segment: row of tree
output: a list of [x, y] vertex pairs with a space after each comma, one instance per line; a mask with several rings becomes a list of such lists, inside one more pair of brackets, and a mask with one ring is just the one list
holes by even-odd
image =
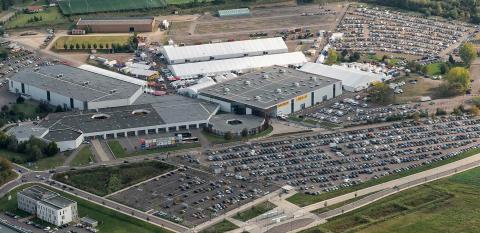
[[65, 43], [63, 46], [64, 50], [75, 50], [96, 49], [101, 49], [99, 50], [106, 49], [110, 49], [114, 51], [115, 52], [130, 52], [134, 51], [134, 48], [129, 44], [124, 44], [124, 45], [117, 43], [110, 43], [112, 44], [107, 43], [103, 44], [104, 43], [98, 43], [100, 44], [95, 43], [91, 44], [92, 43], [82, 44], [77, 43], [73, 44], [69, 44]]
[[428, 16], [434, 15], [450, 19], [458, 20], [467, 21], [474, 23], [480, 23], [480, 2], [476, 0], [361, 0], [364, 2], [399, 8], [406, 10], [420, 12]]
[[0, 186], [7, 182], [11, 179], [14, 174], [14, 173], [12, 170], [13, 167], [11, 163], [8, 159], [1, 157], [0, 158]]
[[59, 152], [59, 148], [55, 142], [47, 142], [44, 140], [36, 138], [32, 136], [29, 140], [23, 142], [19, 142], [14, 136], [8, 135], [0, 131], [0, 148], [5, 149], [9, 151], [19, 153], [25, 156], [20, 160], [13, 158], [13, 162], [23, 163], [28, 162], [34, 162], [44, 158], [53, 156]]

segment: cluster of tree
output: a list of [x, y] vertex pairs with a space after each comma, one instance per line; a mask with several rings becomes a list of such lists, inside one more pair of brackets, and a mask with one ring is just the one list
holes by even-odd
[[11, 163], [8, 159], [1, 157], [0, 158], [0, 185], [4, 184], [5, 183], [10, 180], [14, 173], [12, 170], [13, 167]]
[[43, 17], [41, 16], [34, 16], [30, 18], [26, 21], [29, 23], [32, 23], [42, 21], [43, 19]]
[[374, 82], [368, 89], [368, 91], [367, 91], [369, 95], [370, 101], [378, 103], [385, 103], [391, 101], [393, 97], [393, 92], [392, 90], [386, 83], [382, 82]]
[[461, 67], [456, 67], [449, 70], [444, 79], [444, 81], [439, 87], [439, 94], [444, 97], [449, 97], [453, 96], [467, 93], [470, 88], [470, 75], [469, 71], [465, 68]]
[[477, 51], [475, 47], [472, 43], [468, 42], [466, 43], [464, 43], [460, 48], [459, 54], [462, 60], [465, 64], [466, 66], [470, 66], [473, 60], [474, 61], [477, 57]]
[[24, 154], [24, 157], [22, 161], [16, 161], [13, 158], [13, 162], [17, 162], [21, 163], [28, 162], [34, 162], [40, 159], [53, 156], [59, 152], [59, 148], [55, 142], [47, 142], [44, 140], [36, 138], [32, 136], [28, 141], [20, 142], [20, 144], [14, 136], [8, 135], [2, 132], [0, 135], [0, 148], [5, 149], [9, 151]]
[[4, 48], [0, 48], [0, 61], [2, 61], [8, 58], [9, 53], [8, 50]]
[[101, 49], [99, 50], [109, 49], [113, 51], [111, 52], [133, 52], [134, 50], [130, 44], [124, 44], [124, 45], [117, 43], [104, 43], [106, 44], [100, 43], [96, 43], [90, 44], [92, 43], [82, 44], [77, 43], [73, 44], [64, 44], [63, 46], [64, 50], [82, 50], [89, 49], [87, 50], [94, 49]]
[[8, 10], [12, 5], [13, 7], [14, 1], [15, 0], [1, 0], [1, 4], [2, 10]]
[[349, 51], [346, 49], [340, 53], [340, 57], [339, 57], [341, 62], [355, 62], [359, 60], [360, 58], [360, 53], [356, 52]]
[[400, 8], [406, 10], [421, 12], [427, 16], [435, 15], [436, 16], [440, 16], [445, 18], [458, 20], [467, 21], [474, 23], [480, 23], [480, 2], [476, 0], [361, 0], [364, 2], [372, 3], [387, 6]]
[[[22, 121], [28, 118], [31, 119], [36, 118], [37, 116], [41, 117], [45, 116], [49, 113], [54, 112], [61, 112], [65, 111], [61, 106], [57, 106], [56, 109], [52, 109], [52, 107], [46, 103], [41, 101], [35, 109], [35, 113], [32, 115], [18, 110], [15, 106], [15, 104], [12, 108], [7, 105], [2, 106], [0, 109], [0, 127], [4, 125], [5, 123], [10, 122], [15, 122], [19, 120]], [[25, 99], [21, 97], [17, 97], [16, 104], [23, 104], [25, 100]]]

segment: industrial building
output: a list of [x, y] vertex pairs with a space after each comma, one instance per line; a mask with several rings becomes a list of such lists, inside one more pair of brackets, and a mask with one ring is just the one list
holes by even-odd
[[382, 82], [391, 78], [383, 73], [373, 73], [342, 66], [336, 65], [331, 66], [318, 63], [307, 63], [299, 69], [305, 72], [340, 80], [342, 81], [343, 89], [350, 92], [357, 92], [365, 89], [369, 87], [372, 83], [377, 82]]
[[35, 215], [38, 218], [54, 225], [59, 226], [78, 220], [78, 211], [76, 202], [61, 196], [57, 193], [49, 190], [40, 186], [36, 185], [25, 189], [17, 193], [17, 199], [18, 209], [22, 210]]
[[73, 67], [61, 65], [39, 67], [34, 69], [21, 71], [9, 79], [9, 91], [39, 101], [43, 101], [55, 106], [59, 105], [67, 109], [77, 109], [81, 110], [90, 109], [99, 109], [103, 108], [130, 105], [143, 93], [143, 87], [139, 85], [118, 79], [113, 78]]
[[242, 114], [273, 117], [290, 114], [300, 110], [330, 99], [342, 94], [342, 85], [340, 80], [333, 79], [322, 76], [307, 73], [294, 69], [276, 66], [243, 75], [238, 78], [224, 82], [223, 83], [200, 90], [198, 98], [219, 104], [222, 111]]
[[227, 73], [234, 73], [239, 74], [249, 72], [257, 69], [276, 65], [281, 66], [301, 66], [307, 62], [307, 60], [303, 53], [299, 52], [294, 52], [290, 53], [284, 53], [268, 55], [236, 58], [223, 60], [217, 60], [183, 64], [169, 65], [169, 69], [172, 71], [173, 75], [184, 79], [197, 78], [203, 76], [210, 76], [221, 75]]
[[85, 30], [88, 33], [119, 33], [142, 32], [150, 32], [154, 31], [155, 27], [155, 21], [153, 17], [142, 17], [134, 18], [128, 17], [130, 18], [112, 18], [90, 19], [83, 19], [81, 18], [78, 20], [76, 25], [77, 29]]
[[99, 138], [115, 138], [175, 131], [206, 127], [210, 118], [217, 113], [220, 107], [216, 104], [175, 95], [158, 97], [147, 94], [143, 94], [134, 105], [128, 106], [101, 109], [97, 111], [74, 111], [50, 114], [36, 126], [49, 129], [50, 133], [46, 134], [47, 140], [57, 141], [67, 141], [66, 139], [74, 140], [77, 136], [81, 138], [81, 143], [84, 139]]
[[250, 16], [251, 14], [249, 8], [240, 8], [238, 9], [232, 9], [222, 10], [218, 10], [218, 15], [220, 18], [229, 17], [233, 17]]
[[228, 42], [207, 44], [177, 47], [171, 45], [163, 47], [161, 52], [169, 64], [180, 64], [184, 63], [208, 61], [244, 57], [283, 53], [288, 53], [288, 48], [284, 41], [280, 36], [275, 38], [269, 38], [250, 40]]

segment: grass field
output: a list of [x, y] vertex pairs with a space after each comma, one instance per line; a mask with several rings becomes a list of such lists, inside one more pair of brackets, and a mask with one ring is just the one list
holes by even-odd
[[119, 158], [128, 157], [127, 154], [126, 150], [123, 148], [119, 141], [114, 140], [112, 141], [107, 141], [107, 143], [110, 149], [114, 155], [115, 157]]
[[137, 0], [133, 1], [129, 0], [66, 0], [64, 1], [59, 1], [59, 6], [63, 14], [67, 15], [100, 12], [122, 11], [142, 9], [157, 8], [165, 7], [167, 4], [165, 0]]
[[[21, 28], [30, 27], [49, 26], [61, 24], [68, 24], [69, 20], [61, 14], [57, 7], [48, 7], [45, 11], [37, 13], [32, 14], [20, 13], [5, 24], [6, 29]], [[27, 22], [35, 16], [43, 18], [41, 21], [33, 22]]]
[[82, 148], [75, 157], [70, 163], [70, 165], [74, 166], [78, 166], [87, 165], [91, 162], [94, 161], [94, 157], [91, 151], [90, 147], [86, 146], [87, 147]]
[[35, 170], [46, 170], [54, 168], [58, 166], [61, 166], [65, 160], [69, 152], [59, 153], [58, 154], [54, 156], [41, 159], [35, 162], [27, 163], [24, 158], [25, 156], [19, 153], [8, 151], [9, 150], [0, 149], [0, 156], [1, 156], [5, 157], [11, 161], [22, 165], [28, 168]]
[[102, 44], [104, 49], [111, 48], [112, 43], [113, 44], [125, 45], [129, 43], [130, 36], [63, 36], [54, 41], [54, 49], [60, 50], [64, 50], [65, 43], [69, 49], [71, 45], [76, 46], [77, 44], [81, 47], [83, 44], [85, 48], [88, 48], [88, 44], [90, 44], [92, 49], [94, 44], [97, 44], [97, 49], [99, 49]]
[[86, 169], [66, 172], [64, 173], [55, 174], [54, 179], [94, 194], [103, 196], [148, 179], [162, 174], [173, 169], [173, 166], [159, 162], [146, 162], [142, 163], [137, 163], [127, 164], [111, 167], [101, 167], [90, 169]]
[[223, 220], [223, 221], [216, 224], [204, 230], [200, 231], [200, 233], [221, 233], [233, 230], [238, 228], [239, 227], [227, 220]]
[[441, 73], [441, 64], [443, 63], [434, 63], [427, 65], [427, 73], [432, 76], [440, 75]]
[[480, 168], [476, 168], [441, 180], [406, 190], [359, 209], [332, 219], [327, 223], [303, 232], [362, 232], [366, 233], [393, 232], [401, 233], [420, 232], [424, 233], [445, 232], [477, 232], [480, 227], [480, 203], [478, 200], [478, 194], [480, 191]]
[[245, 222], [249, 220], [267, 212], [275, 208], [277, 206], [272, 203], [268, 201], [266, 201], [254, 206], [251, 208], [242, 212], [240, 212], [233, 216], [233, 218], [241, 221]]
[[427, 170], [447, 164], [470, 156], [480, 153], [480, 148], [476, 148], [463, 153], [451, 158], [444, 160], [428, 164], [429, 165], [422, 166], [392, 175], [385, 176], [378, 179], [372, 180], [367, 181], [359, 185], [353, 186], [347, 188], [343, 188], [336, 191], [323, 193], [318, 195], [310, 195], [302, 193], [298, 193], [288, 198], [287, 197], [287, 201], [302, 207], [329, 199], [335, 197], [352, 192], [386, 182], [410, 175]]
[[[81, 217], [87, 216], [94, 219], [98, 220], [99, 222], [98, 230], [103, 233], [163, 233], [168, 231], [150, 224], [118, 212], [87, 201], [70, 195], [57, 190], [54, 190], [63, 196], [71, 199], [77, 202], [79, 215]], [[17, 213], [17, 202], [16, 193], [21, 190], [32, 185], [25, 185], [15, 189], [10, 192], [11, 199], [9, 201], [7, 194], [4, 198], [0, 199], [0, 210], [5, 211], [5, 210]]]

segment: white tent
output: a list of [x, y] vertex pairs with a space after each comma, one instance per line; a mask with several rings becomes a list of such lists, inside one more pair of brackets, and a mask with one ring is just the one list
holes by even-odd
[[300, 70], [306, 72], [327, 77], [336, 79], [341, 80], [344, 90], [352, 92], [356, 92], [365, 89], [374, 82], [382, 82], [391, 78], [391, 77], [383, 73], [375, 73], [367, 72], [347, 67], [335, 65], [331, 66], [317, 63], [307, 63], [302, 66]]

